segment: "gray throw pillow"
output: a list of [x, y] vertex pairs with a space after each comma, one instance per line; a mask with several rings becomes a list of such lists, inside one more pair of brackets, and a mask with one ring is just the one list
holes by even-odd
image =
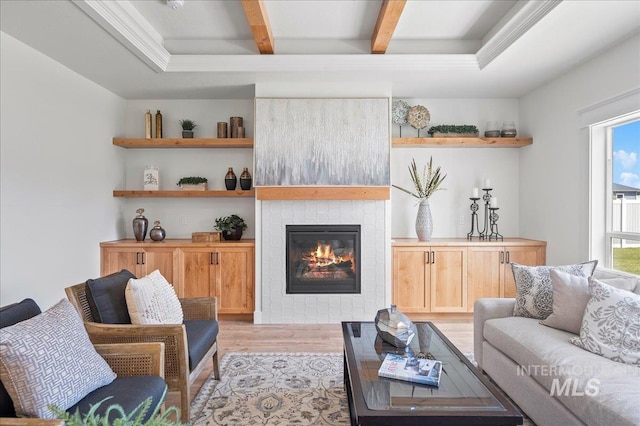
[[603, 283], [595, 279], [590, 279], [589, 284], [591, 296], [584, 313], [582, 324], [580, 331], [580, 336], [571, 338], [570, 342], [586, 350], [618, 362], [640, 366], [640, 296], [628, 291], [616, 288]]
[[96, 352], [78, 314], [68, 300], [64, 299], [44, 313], [11, 326], [0, 329], [0, 377], [13, 401], [17, 416], [23, 417], [55, 418], [54, 414], [46, 406], [51, 404], [66, 410], [94, 390], [112, 382], [116, 376], [104, 359]]
[[585, 277], [573, 275], [558, 269], [550, 269], [550, 275], [553, 291], [552, 313], [545, 319], [539, 322], [542, 324], [550, 327], [567, 331], [575, 334], [579, 334], [585, 310], [590, 298], [588, 279]]
[[129, 314], [125, 296], [125, 290], [129, 279], [136, 277], [127, 270], [124, 269], [119, 272], [95, 279], [91, 279], [87, 280], [87, 300], [93, 316], [96, 322], [111, 324], [131, 324], [131, 319]]
[[512, 263], [511, 265], [516, 287], [516, 302], [514, 308], [514, 316], [526, 317], [538, 319], [545, 319], [552, 313], [553, 293], [550, 274], [550, 269], [557, 269], [577, 276], [590, 277], [593, 273], [597, 265], [597, 260], [587, 262], [573, 265], [553, 266], [528, 266]]

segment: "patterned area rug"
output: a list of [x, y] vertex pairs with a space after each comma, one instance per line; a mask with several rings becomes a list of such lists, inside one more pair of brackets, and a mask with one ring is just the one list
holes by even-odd
[[195, 426], [210, 425], [350, 425], [347, 400], [343, 384], [343, 353], [228, 353], [221, 360], [221, 380], [217, 381], [211, 378], [205, 383], [192, 403], [192, 413], [191, 424]]

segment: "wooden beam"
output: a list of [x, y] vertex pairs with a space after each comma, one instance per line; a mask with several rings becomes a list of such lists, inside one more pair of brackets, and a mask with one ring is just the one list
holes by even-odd
[[386, 200], [390, 199], [390, 187], [386, 186], [379, 186], [353, 187], [349, 186], [317, 187], [312, 186], [304, 187], [256, 187], [256, 198], [259, 200]]
[[241, 0], [242, 5], [256, 43], [261, 54], [274, 54], [274, 43], [269, 20], [265, 5], [263, 0]]
[[380, 10], [377, 22], [371, 40], [371, 52], [374, 54], [385, 54], [405, 5], [407, 0], [384, 0]]

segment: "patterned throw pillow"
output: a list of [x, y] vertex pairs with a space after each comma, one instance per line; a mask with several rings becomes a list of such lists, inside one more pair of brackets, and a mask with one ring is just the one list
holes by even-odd
[[139, 279], [130, 279], [125, 291], [126, 300], [132, 324], [182, 324], [183, 320], [183, 314], [182, 307], [173, 287], [161, 274], [158, 270], [155, 270], [147, 276]]
[[513, 316], [526, 317], [545, 320], [553, 311], [553, 291], [550, 274], [550, 269], [557, 269], [576, 276], [589, 277], [593, 274], [597, 264], [597, 260], [579, 264], [559, 266], [526, 266], [515, 263], [511, 264], [512, 270], [514, 277], [516, 289], [516, 300]]
[[573, 337], [568, 341], [586, 350], [618, 362], [640, 366], [640, 296], [633, 293], [610, 286], [595, 279], [590, 279], [589, 284], [591, 296], [585, 311], [579, 337]]
[[44, 313], [11, 326], [0, 329], [0, 377], [14, 403], [16, 414], [21, 417], [55, 418], [54, 414], [47, 408], [48, 403], [66, 409], [72, 406], [91, 392], [112, 382], [116, 376], [104, 359], [96, 352], [90, 341], [80, 317], [68, 300], [64, 299]]

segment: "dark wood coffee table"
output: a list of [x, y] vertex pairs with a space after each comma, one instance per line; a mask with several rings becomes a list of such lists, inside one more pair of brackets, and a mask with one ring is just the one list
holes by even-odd
[[404, 353], [404, 349], [397, 348], [379, 339], [373, 322], [343, 322], [344, 352], [344, 377], [352, 425], [385, 425], [518, 425], [523, 423], [523, 416], [490, 381], [486, 379], [450, 341], [431, 322], [415, 323], [419, 334], [410, 345], [415, 353], [421, 352], [443, 362], [443, 370], [439, 388], [378, 377], [377, 372], [387, 352]]

